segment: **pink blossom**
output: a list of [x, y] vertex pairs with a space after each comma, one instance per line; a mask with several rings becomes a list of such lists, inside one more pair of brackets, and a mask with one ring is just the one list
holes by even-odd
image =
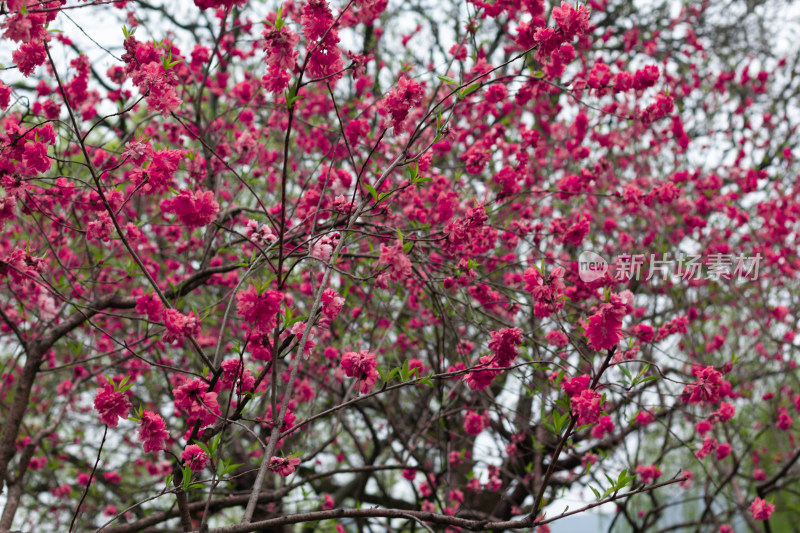
[[622, 323], [619, 303], [613, 303], [602, 304], [598, 312], [589, 317], [588, 325], [585, 332], [591, 347], [596, 350], [609, 350], [613, 348], [622, 340], [623, 336], [621, 331]]
[[267, 73], [262, 79], [269, 92], [280, 93], [288, 86], [290, 76], [287, 70], [293, 69], [299, 52], [293, 49], [299, 43], [299, 36], [290, 30], [288, 26], [284, 25], [279, 29], [266, 29], [263, 35], [265, 40], [265, 50], [267, 51], [266, 62], [268, 66]]
[[37, 40], [24, 43], [16, 50], [12, 54], [12, 58], [20, 72], [26, 77], [32, 74], [36, 67], [44, 63], [47, 58], [45, 48], [42, 42]]
[[203, 227], [211, 223], [215, 220], [219, 211], [219, 205], [215, 199], [213, 191], [199, 191], [191, 192], [183, 189], [178, 196], [172, 198], [164, 199], [161, 203], [161, 209], [166, 212], [176, 214], [182, 224], [191, 228]]
[[706, 435], [703, 440], [703, 443], [701, 447], [694, 455], [699, 459], [704, 459], [710, 454], [717, 448], [718, 444], [717, 440], [713, 438], [709, 435]]
[[657, 466], [653, 465], [646, 466], [644, 465], [638, 465], [634, 472], [639, 475], [643, 483], [647, 484], [651, 483], [662, 475], [661, 470]]
[[523, 343], [522, 331], [518, 328], [504, 328], [498, 331], [490, 331], [491, 339], [488, 346], [494, 355], [494, 363], [499, 367], [507, 367], [512, 364], [517, 357], [517, 347]]
[[693, 368], [692, 372], [698, 379], [693, 383], [685, 386], [682, 396], [683, 401], [690, 404], [707, 403], [715, 404], [719, 402], [726, 388], [729, 389], [730, 385], [723, 381], [721, 373], [711, 366]]
[[274, 456], [270, 459], [269, 468], [285, 478], [290, 475], [295, 471], [295, 467], [300, 464], [301, 460], [297, 457], [285, 458]]
[[153, 150], [150, 142], [141, 140], [134, 137], [134, 139], [126, 144], [126, 149], [123, 153], [122, 156], [130, 159], [136, 166], [141, 166], [153, 156]]
[[105, 242], [109, 241], [114, 229], [113, 223], [109, 215], [106, 211], [103, 211], [98, 214], [97, 218], [89, 223], [86, 228], [87, 229], [86, 234], [87, 238]]
[[394, 281], [401, 281], [410, 275], [412, 271], [412, 264], [408, 257], [404, 252], [402, 243], [398, 241], [393, 246], [388, 247], [383, 244], [380, 245], [381, 253], [378, 260], [378, 264], [389, 265], [390, 279]]
[[10, 100], [12, 88], [8, 86], [1, 81], [0, 82], [0, 109], [6, 110], [10, 104]]
[[130, 401], [124, 392], [115, 391], [113, 385], [106, 383], [103, 387], [96, 390], [96, 395], [94, 401], [94, 407], [100, 415], [101, 421], [110, 427], [116, 427], [119, 422], [119, 418], [126, 418], [131, 407]]
[[139, 441], [143, 443], [143, 448], [145, 452], [156, 452], [165, 449], [165, 441], [169, 438], [169, 434], [166, 430], [166, 425], [164, 419], [158, 414], [152, 411], [145, 410], [139, 422], [140, 426], [138, 432]]
[[721, 460], [727, 457], [731, 453], [732, 449], [731, 445], [728, 443], [722, 443], [717, 447], [716, 456], [717, 460]]
[[415, 81], [403, 76], [398, 81], [397, 85], [390, 90], [383, 102], [384, 107], [390, 114], [392, 118], [392, 124], [396, 132], [401, 131], [410, 110], [421, 104], [424, 93], [423, 87]]
[[610, 416], [602, 416], [596, 425], [592, 428], [591, 433], [592, 437], [599, 439], [603, 437], [607, 433], [612, 433], [614, 430], [614, 424]]
[[561, 385], [562, 389], [571, 397], [581, 393], [588, 388], [591, 382], [591, 378], [588, 374], [584, 374], [567, 380], [562, 380]]
[[261, 294], [253, 284], [247, 289], [240, 292], [237, 296], [237, 313], [244, 319], [246, 323], [254, 332], [261, 333], [267, 333], [272, 331], [277, 325], [277, 320], [280, 307], [284, 297], [282, 292], [267, 290]]
[[755, 520], [760, 521], [768, 520], [773, 512], [775, 511], [775, 505], [757, 497], [752, 503], [749, 508]]
[[793, 421], [791, 417], [785, 409], [784, 407], [779, 414], [777, 423], [777, 427], [785, 432], [791, 428]]
[[173, 184], [174, 175], [178, 168], [183, 155], [180, 150], [160, 150], [152, 154], [152, 159], [146, 170], [140, 169], [136, 169], [133, 174], [135, 183], [141, 186], [140, 190], [148, 194], [160, 194], [166, 192]]
[[548, 343], [549, 344], [558, 347], [565, 347], [569, 343], [569, 339], [567, 335], [561, 331], [555, 329], [548, 332], [545, 337]]
[[186, 446], [183, 452], [181, 453], [180, 458], [184, 460], [183, 466], [187, 466], [194, 472], [202, 471], [206, 466], [208, 462], [208, 457], [201, 447], [195, 444], [191, 444]]
[[533, 267], [529, 267], [523, 274], [524, 282], [524, 289], [529, 292], [536, 302], [553, 304], [563, 296], [565, 287], [563, 279], [563, 269], [557, 266], [548, 277], [544, 278], [537, 268]]
[[650, 424], [655, 418], [651, 412], [647, 411], [641, 411], [636, 415], [635, 419], [637, 423], [644, 427]]
[[341, 366], [347, 376], [358, 379], [360, 393], [368, 393], [373, 387], [379, 376], [377, 369], [376, 355], [365, 350], [359, 352], [347, 352], [342, 355], [341, 362]]
[[485, 427], [484, 420], [482, 416], [474, 411], [468, 411], [464, 418], [464, 429], [468, 434], [473, 435], [477, 435], [481, 433]]
[[590, 29], [589, 18], [589, 12], [585, 5], [579, 4], [576, 10], [572, 4], [562, 0], [560, 8], [557, 6], [552, 8], [552, 16], [563, 32], [566, 40], [572, 40], [575, 35], [587, 33]]
[[321, 509], [325, 510], [329, 510], [334, 508], [335, 506], [335, 502], [331, 494], [326, 493], [323, 498], [323, 501], [321, 505]]
[[28, 174], [44, 173], [51, 168], [51, 162], [47, 155], [47, 147], [44, 143], [38, 142], [27, 142], [24, 146], [22, 160], [26, 168]]
[[207, 426], [215, 422], [217, 418], [221, 413], [220, 407], [217, 401], [217, 392], [208, 392], [205, 384], [199, 377], [188, 381], [179, 387], [173, 390], [174, 401], [175, 407], [179, 409], [187, 415], [187, 422], [192, 425], [196, 420], [200, 420], [203, 426]]
[[143, 315], [147, 315], [149, 320], [156, 321], [162, 321], [163, 317], [164, 307], [160, 299], [154, 294], [149, 294], [139, 297], [136, 301], [136, 312]]
[[464, 378], [471, 390], [482, 390], [489, 386], [495, 377], [501, 373], [501, 370], [496, 370], [496, 366], [494, 363], [494, 357], [490, 355], [480, 357], [480, 362], [475, 370], [465, 375]]
[[601, 395], [596, 391], [592, 389], [585, 389], [578, 395], [572, 397], [571, 404], [572, 413], [578, 417], [578, 425], [581, 426], [589, 424], [594, 424], [599, 420], [600, 412]]
[[165, 342], [170, 343], [181, 340], [186, 336], [196, 336], [199, 332], [200, 327], [198, 322], [196, 313], [192, 311], [189, 315], [184, 315], [175, 309], [168, 309], [164, 311], [163, 319], [166, 330], [163, 338]]

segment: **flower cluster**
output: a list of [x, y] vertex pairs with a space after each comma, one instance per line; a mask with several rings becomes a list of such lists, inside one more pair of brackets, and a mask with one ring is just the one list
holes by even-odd
[[253, 332], [262, 334], [271, 332], [277, 325], [278, 316], [283, 298], [283, 294], [277, 291], [267, 290], [260, 294], [255, 285], [251, 285], [245, 290], [240, 292], [237, 296], [237, 312], [244, 320], [249, 327]]
[[94, 401], [94, 408], [99, 413], [101, 421], [110, 427], [117, 427], [120, 418], [126, 418], [129, 411], [132, 406], [130, 400], [125, 392], [117, 391], [112, 384], [106, 383], [103, 387], [97, 389]]
[[341, 366], [347, 376], [358, 379], [358, 388], [361, 393], [368, 393], [374, 386], [379, 376], [377, 369], [376, 355], [365, 350], [358, 352], [347, 352], [342, 355], [341, 360]]

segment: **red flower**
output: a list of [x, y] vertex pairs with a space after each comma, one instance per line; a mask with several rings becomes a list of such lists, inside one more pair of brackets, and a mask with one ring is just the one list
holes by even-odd
[[768, 520], [775, 509], [775, 505], [773, 503], [769, 503], [763, 499], [757, 497], [753, 502], [749, 508], [751, 511], [754, 519], [758, 521]]
[[623, 337], [621, 330], [622, 322], [616, 318], [613, 314], [603, 312], [592, 315], [589, 319], [588, 327], [586, 329], [586, 335], [589, 340], [589, 346], [596, 350], [610, 349], [617, 345]]
[[44, 45], [41, 41], [31, 41], [21, 45], [18, 49], [13, 52], [12, 58], [20, 72], [26, 77], [32, 74], [36, 67], [44, 63], [47, 57]]
[[283, 295], [281, 292], [268, 290], [260, 294], [255, 286], [251, 285], [247, 290], [240, 292], [237, 296], [237, 312], [254, 332], [261, 333], [267, 333], [274, 329], [277, 325], [277, 317], [280, 310], [280, 305], [283, 300]]
[[724, 382], [720, 372], [715, 370], [711, 365], [703, 368], [695, 367], [692, 372], [697, 377], [697, 381], [685, 387], [682, 396], [683, 401], [690, 404], [707, 403], [715, 404], [720, 401]]
[[477, 435], [481, 433], [485, 427], [484, 421], [483, 417], [479, 414], [473, 411], [468, 411], [465, 416], [464, 421], [464, 429], [468, 434], [473, 435]]
[[657, 466], [653, 465], [646, 466], [640, 465], [635, 469], [635, 473], [639, 475], [642, 480], [645, 484], [649, 484], [662, 475], [661, 470]]
[[399, 79], [397, 85], [390, 90], [383, 102], [385, 108], [392, 117], [392, 124], [396, 131], [401, 130], [404, 122], [407, 117], [410, 110], [421, 103], [424, 93], [423, 87], [414, 81], [404, 76]]
[[47, 156], [47, 146], [40, 142], [29, 142], [24, 144], [24, 152], [22, 158], [28, 173], [33, 174], [38, 172], [43, 173], [50, 169], [51, 165], [51, 161]]
[[345, 373], [349, 377], [356, 377], [359, 381], [359, 389], [361, 393], [366, 393], [370, 391], [379, 377], [379, 374], [376, 368], [377, 364], [375, 353], [371, 353], [366, 350], [362, 350], [359, 352], [347, 352], [342, 355], [341, 366]]
[[408, 257], [403, 250], [403, 246], [398, 240], [392, 247], [388, 247], [382, 243], [380, 247], [381, 251], [378, 261], [379, 264], [389, 265], [389, 276], [392, 281], [400, 281], [408, 277], [412, 271], [412, 264]]
[[587, 389], [582, 391], [579, 395], [572, 397], [571, 404], [572, 413], [578, 417], [578, 425], [581, 426], [589, 424], [594, 424], [598, 422], [600, 414], [601, 395], [596, 391], [592, 389]]
[[11, 88], [0, 81], [0, 109], [4, 110], [8, 108], [10, 102], [10, 98], [12, 90]]
[[489, 386], [495, 377], [501, 373], [501, 370], [495, 370], [496, 366], [493, 362], [494, 357], [490, 355], [480, 357], [479, 369], [473, 371], [465, 375], [464, 379], [471, 390], [482, 390]]
[[192, 444], [186, 446], [180, 457], [184, 461], [183, 465], [189, 467], [194, 472], [202, 471], [208, 463], [208, 456], [197, 444]]
[[592, 378], [587, 374], [586, 374], [567, 380], [563, 380], [561, 384], [562, 389], [571, 397], [581, 393], [588, 388]]
[[205, 383], [198, 377], [187, 382], [173, 391], [175, 407], [181, 410], [188, 415], [187, 420], [188, 424], [193, 424], [197, 420], [202, 420], [202, 426], [209, 425], [216, 421], [217, 417], [221, 412], [217, 399], [217, 392], [207, 392]]
[[117, 427], [120, 418], [126, 417], [131, 406], [131, 404], [125, 392], [115, 391], [113, 387], [109, 382], [102, 387], [97, 389], [94, 401], [94, 407], [98, 412], [103, 423], [111, 427]]
[[491, 340], [488, 345], [494, 355], [494, 362], [497, 367], [508, 367], [517, 357], [517, 347], [523, 343], [522, 331], [518, 328], [503, 328], [502, 330], [490, 332]]
[[214, 198], [214, 193], [211, 191], [200, 191], [190, 192], [184, 189], [179, 195], [173, 198], [166, 199], [161, 202], [161, 208], [166, 212], [176, 214], [181, 223], [191, 228], [206, 226], [214, 221], [219, 210], [219, 205]]
[[606, 433], [612, 433], [615, 427], [611, 417], [607, 416], [602, 416], [597, 425], [592, 428], [591, 434], [593, 438], [601, 439]]
[[273, 456], [270, 460], [269, 468], [285, 478], [290, 475], [295, 471], [295, 467], [300, 464], [300, 460], [298, 457], [284, 458]]
[[166, 330], [163, 338], [164, 342], [170, 343], [181, 340], [186, 336], [196, 336], [199, 332], [199, 325], [196, 314], [192, 311], [189, 315], [184, 315], [175, 309], [169, 309], [164, 312], [163, 319]]
[[793, 421], [789, 414], [786, 411], [784, 407], [780, 413], [778, 419], [777, 425], [779, 429], [785, 431], [791, 428]]
[[717, 455], [716, 453], [717, 460], [721, 460], [731, 454], [732, 448], [729, 443], [723, 443], [718, 446], [717, 451]]
[[143, 443], [143, 448], [145, 452], [156, 452], [165, 449], [165, 442], [169, 437], [164, 419], [157, 413], [150, 411], [144, 411], [141, 419], [139, 422], [140, 426], [138, 432], [139, 441]]

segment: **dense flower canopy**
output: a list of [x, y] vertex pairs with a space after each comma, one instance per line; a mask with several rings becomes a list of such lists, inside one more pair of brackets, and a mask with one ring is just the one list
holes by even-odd
[[799, 77], [791, 2], [561, 0], [303, 0], [162, 2], [5, 0], [0, 11], [3, 61], [0, 93], [0, 530], [127, 532], [157, 530], [223, 533], [259, 531], [548, 531], [551, 523], [601, 511], [618, 531], [789, 531], [799, 520], [794, 487], [800, 477], [798, 322], [800, 270]]

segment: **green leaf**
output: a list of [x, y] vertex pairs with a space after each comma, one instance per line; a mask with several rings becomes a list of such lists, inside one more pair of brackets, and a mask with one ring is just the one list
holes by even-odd
[[447, 76], [438, 76], [438, 79], [445, 83], [456, 85], [458, 84], [457, 80]]
[[458, 92], [458, 99], [464, 99], [470, 94], [478, 90], [481, 86], [480, 82], [477, 82], [463, 89]]
[[241, 466], [243, 465], [241, 464], [232, 464], [228, 466], [224, 469], [223, 475], [224, 475], [234, 471], [235, 470]]
[[407, 381], [410, 375], [409, 366], [409, 362], [407, 358], [403, 363], [401, 371], [401, 377], [403, 382]]
[[189, 466], [185, 466], [180, 470], [182, 470], [183, 480], [183, 489], [184, 491], [188, 490], [191, 480], [192, 472]]
[[365, 183], [364, 186], [371, 195], [373, 199], [377, 202], [378, 198], [377, 193], [374, 187], [369, 184]]
[[196, 443], [203, 451], [208, 457], [209, 457], [213, 456], [206, 444], [198, 441], [195, 441]]

